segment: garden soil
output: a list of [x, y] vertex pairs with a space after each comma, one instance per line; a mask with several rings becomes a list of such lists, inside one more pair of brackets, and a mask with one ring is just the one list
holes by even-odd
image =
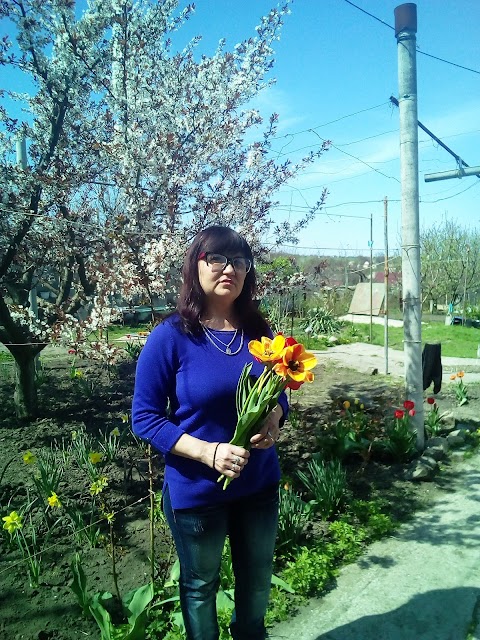
[[[431, 523], [426, 532], [412, 522], [403, 539], [404, 555], [413, 554], [416, 571], [400, 581], [401, 566], [397, 557], [386, 547], [383, 555], [376, 547], [359, 563], [347, 568], [356, 567], [362, 576], [369, 576], [372, 569], [391, 577], [383, 586], [382, 598], [372, 587], [380, 578], [361, 580], [352, 574], [349, 591], [342, 591], [342, 576], [338, 580], [338, 588], [288, 622], [273, 630], [274, 637], [307, 640], [315, 638], [434, 638], [427, 635], [361, 635], [361, 624], [349, 635], [321, 635], [370, 615], [395, 619], [377, 610], [368, 611], [364, 603], [384, 600], [389, 611], [394, 611], [394, 594], [398, 594], [397, 607], [404, 606], [410, 597], [404, 584], [418, 582], [422, 566], [431, 573], [432, 566], [438, 568], [446, 557], [443, 545], [456, 547], [457, 572], [475, 548], [475, 534], [462, 531], [456, 537], [454, 520], [449, 521], [447, 537], [442, 541], [440, 516], [429, 506], [445, 503], [451, 491], [458, 491], [465, 477], [458, 463], [446, 464], [440, 476], [430, 483], [414, 483], [406, 479], [404, 466], [370, 462], [350, 468], [351, 487], [357, 497], [382, 496], [394, 506], [394, 515], [401, 519], [421, 510], [420, 522]], [[42, 355], [43, 383], [40, 389], [40, 417], [31, 423], [20, 423], [14, 416], [12, 374], [3, 363], [0, 379], [0, 442], [2, 453], [0, 468], [0, 504], [3, 517], [21, 500], [29, 500], [25, 479], [29, 471], [21, 456], [28, 450], [37, 454], [72, 438], [72, 433], [83, 429], [93, 435], [122, 426], [122, 416], [130, 411], [135, 364], [126, 362], [110, 372], [102, 370], [94, 363], [76, 362], [95, 385], [87, 397], [70, 380], [71, 358], [59, 350], [49, 350]], [[70, 587], [72, 579], [70, 564], [76, 545], [70, 530], [60, 528], [43, 553], [40, 586], [31, 589], [17, 551], [9, 545], [6, 531], [0, 545], [0, 638], [7, 640], [77, 640], [83, 638], [98, 639], [100, 634], [94, 622], [83, 616]], [[293, 477], [298, 469], [306, 465], [315, 451], [317, 431], [338, 417], [344, 400], [357, 398], [370, 410], [385, 413], [400, 405], [403, 398], [403, 383], [400, 376], [369, 375], [369, 369], [358, 371], [351, 367], [364, 361], [350, 346], [348, 362], [330, 361], [326, 351], [320, 353], [315, 382], [305, 386], [292, 397], [292, 419], [285, 424], [278, 446], [285, 478]], [[147, 461], [132, 444], [118, 461], [107, 469], [110, 480], [109, 494], [112, 508], [116, 511], [115, 530], [117, 540], [119, 584], [122, 593], [146, 583], [149, 578], [148, 486]], [[105, 538], [99, 546], [84, 553], [84, 566], [90, 591], [114, 591], [109, 547]], [[156, 538], [156, 556], [166, 569], [172, 561], [172, 546], [168, 534], [160, 526]], [[457, 588], [447, 586], [466, 624], [471, 603], [469, 583]], [[436, 398], [441, 411], [455, 409], [455, 395], [451, 386], [446, 384]], [[62, 480], [61, 490], [80, 491], [86, 480], [73, 473]], [[436, 559], [423, 555], [426, 545], [419, 540], [436, 524], [438, 528], [430, 535], [431, 545], [439, 545]], [[471, 410], [478, 413], [479, 385], [470, 385]], [[466, 470], [472, 489], [478, 490], [478, 471]], [[417, 599], [411, 598], [423, 612], [426, 601], [420, 588]], [[443, 574], [450, 576], [456, 572], [450, 555]], [[161, 461], [156, 461], [157, 489], [162, 477]], [[478, 526], [480, 514], [471, 513], [471, 530]], [[364, 599], [357, 609], [348, 606], [344, 599], [360, 602], [361, 595]], [[341, 621], [340, 610], [346, 610], [351, 619]], [[435, 588], [440, 593], [444, 584], [439, 577]], [[437, 635], [437, 640], [460, 637]], [[466, 506], [465, 519], [470, 517]], [[405, 602], [400, 601], [405, 590]]]

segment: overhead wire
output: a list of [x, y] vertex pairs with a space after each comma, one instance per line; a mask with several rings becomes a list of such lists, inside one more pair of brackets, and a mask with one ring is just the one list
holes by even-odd
[[[480, 75], [480, 71], [469, 67], [464, 66], [428, 53], [421, 50], [417, 45], [416, 49], [418, 53], [445, 63], [471, 72]], [[349, 0], [343, 0], [348, 4], [374, 19], [390, 29], [395, 30], [395, 28], [391, 25], [382, 20], [373, 14], [368, 12], [361, 7], [355, 4]]]

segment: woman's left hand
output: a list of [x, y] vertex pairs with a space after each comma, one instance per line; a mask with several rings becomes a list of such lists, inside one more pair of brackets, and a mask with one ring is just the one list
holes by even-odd
[[275, 445], [280, 433], [279, 423], [283, 415], [283, 409], [278, 403], [274, 410], [271, 411], [265, 419], [259, 432], [251, 437], [250, 441], [253, 448], [263, 449], [267, 449]]

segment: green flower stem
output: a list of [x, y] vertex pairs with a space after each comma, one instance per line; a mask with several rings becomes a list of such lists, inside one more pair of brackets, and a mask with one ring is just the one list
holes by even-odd
[[[261, 423], [273, 409], [277, 403], [280, 393], [285, 389], [287, 381], [275, 373], [271, 367], [265, 366], [263, 371], [253, 384], [250, 375], [251, 363], [244, 366], [238, 383], [236, 396], [237, 414], [237, 422], [234, 435], [229, 443], [249, 450], [251, 437]], [[224, 491], [232, 479], [223, 474], [218, 478], [217, 482], [223, 481]]]

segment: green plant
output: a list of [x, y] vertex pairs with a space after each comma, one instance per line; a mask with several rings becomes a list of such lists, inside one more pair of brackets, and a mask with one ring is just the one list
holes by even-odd
[[119, 625], [114, 625], [109, 611], [112, 607], [112, 594], [108, 592], [95, 593], [92, 597], [88, 592], [86, 577], [82, 567], [80, 555], [76, 553], [71, 564], [73, 579], [71, 587], [81, 607], [85, 614], [90, 613], [96, 621], [101, 631], [101, 640], [144, 640], [147, 620], [147, 609], [154, 596], [153, 584], [149, 583], [127, 593], [121, 600], [122, 609], [127, 622]]
[[93, 397], [95, 392], [96, 384], [93, 380], [85, 375], [81, 370], [77, 370], [77, 374], [75, 378], [75, 382], [79, 389], [85, 396], [89, 398]]
[[311, 549], [302, 546], [300, 553], [292, 560], [287, 562], [287, 565], [281, 574], [283, 579], [294, 589], [297, 594], [305, 597], [309, 597], [320, 594], [324, 589], [328, 583], [337, 573], [335, 567], [334, 560], [330, 552], [315, 548]]
[[306, 524], [310, 518], [311, 510], [307, 504], [302, 499], [288, 487], [279, 489], [279, 517], [277, 539], [277, 550], [282, 550], [282, 553], [290, 555], [294, 553], [301, 540]]
[[313, 500], [310, 503], [313, 509], [326, 519], [330, 517], [338, 511], [346, 495], [347, 484], [346, 473], [338, 460], [334, 460], [327, 462], [314, 458], [308, 463], [307, 468], [308, 474], [301, 471], [297, 472], [298, 477], [313, 496]]
[[41, 362], [39, 361], [37, 365], [35, 376], [35, 381], [37, 388], [39, 388], [44, 385], [49, 381], [50, 377], [48, 373], [44, 368]]
[[[42, 558], [42, 550], [40, 538], [37, 535], [37, 531], [32, 519], [31, 514], [28, 514], [28, 526], [24, 526], [24, 520], [26, 511], [31, 507], [33, 502], [23, 508], [19, 513], [13, 511], [7, 516], [3, 517], [4, 524], [3, 528], [9, 532], [11, 541], [16, 545], [26, 566], [30, 587], [35, 588], [39, 586]], [[49, 531], [43, 543], [43, 549], [48, 540], [49, 534], [53, 531], [54, 527]]]
[[69, 525], [78, 543], [86, 542], [92, 549], [98, 547], [102, 539], [101, 529], [95, 521], [93, 508], [90, 509], [89, 516], [89, 522], [86, 523], [83, 510], [73, 505], [65, 505], [65, 511], [69, 518]]
[[329, 532], [332, 541], [328, 544], [328, 548], [333, 557], [340, 559], [345, 562], [350, 562], [356, 559], [361, 552], [365, 543], [367, 536], [365, 529], [361, 526], [355, 526], [342, 520], [338, 520], [331, 523], [329, 527]]
[[330, 310], [325, 307], [313, 307], [307, 311], [305, 318], [301, 320], [300, 327], [306, 334], [317, 335], [321, 334], [330, 335], [339, 332], [343, 326], [343, 322], [337, 319]]
[[301, 412], [297, 405], [292, 405], [294, 406], [290, 406], [288, 414], [288, 420], [291, 425], [295, 430], [301, 428], [303, 422]]
[[362, 525], [366, 533], [368, 540], [376, 540], [385, 536], [396, 528], [396, 524], [391, 516], [382, 512], [385, 504], [382, 500], [375, 499], [369, 500], [354, 500], [349, 504], [347, 512], [342, 520], [351, 524], [358, 524]]
[[32, 462], [36, 467], [32, 477], [35, 487], [40, 498], [45, 501], [53, 494], [58, 492], [60, 483], [64, 473], [64, 467], [61, 461], [59, 461], [56, 453], [52, 446], [50, 448], [39, 453]]
[[[97, 447], [92, 438], [87, 434], [83, 428], [71, 432], [71, 442], [69, 447], [69, 451], [75, 460], [79, 468], [83, 470], [88, 476], [91, 482], [97, 481], [101, 474], [99, 467], [103, 467], [104, 457], [104, 453], [95, 450]], [[97, 448], [101, 448], [100, 442]]]
[[378, 446], [385, 452], [398, 462], [404, 462], [410, 460], [416, 453], [416, 433], [410, 422], [410, 418], [415, 415], [414, 402], [407, 399], [404, 403], [404, 409], [397, 409], [394, 413], [393, 419], [386, 427], [386, 439], [379, 442]]
[[449, 377], [454, 381], [458, 377], [458, 382], [455, 386], [455, 393], [458, 407], [463, 405], [468, 404], [469, 400], [468, 395], [468, 391], [467, 387], [464, 383], [463, 379], [464, 375], [464, 371], [460, 371], [455, 374], [453, 374]]
[[124, 347], [127, 354], [132, 360], [136, 361], [138, 359], [143, 347], [143, 343], [139, 341], [135, 341], [127, 340]]
[[366, 411], [363, 403], [357, 398], [352, 402], [345, 400], [342, 404], [342, 410], [340, 418], [332, 425], [328, 425], [324, 436], [320, 437], [321, 445], [330, 456], [342, 460], [350, 454], [354, 453], [359, 455], [364, 461], [368, 461], [371, 457], [374, 441], [378, 435], [376, 423]]
[[100, 431], [100, 437], [98, 444], [104, 455], [105, 460], [112, 462], [117, 459], [122, 442], [124, 434], [121, 433], [117, 426], [108, 433]]
[[428, 437], [434, 437], [440, 433], [442, 429], [442, 425], [441, 420], [442, 417], [439, 413], [439, 409], [434, 398], [432, 397], [427, 398], [427, 403], [430, 407], [430, 411], [426, 414], [425, 421], [425, 427]]

